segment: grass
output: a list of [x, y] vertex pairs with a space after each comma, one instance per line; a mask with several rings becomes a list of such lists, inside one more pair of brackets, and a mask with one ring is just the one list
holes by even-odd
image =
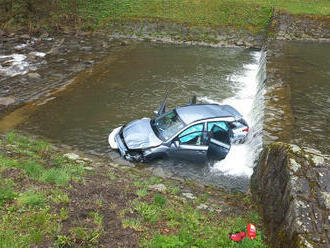
[[274, 8], [294, 14], [330, 15], [330, 5], [328, 0], [316, 0], [312, 1], [308, 0], [243, 0], [165, 0], [101, 0], [95, 1], [90, 0], [81, 5], [80, 12], [81, 16], [91, 25], [97, 27], [103, 26], [110, 20], [144, 20], [157, 21], [162, 20], [166, 22], [183, 23], [191, 26], [226, 27], [232, 29], [241, 29], [248, 30], [252, 32], [260, 32], [264, 30], [268, 24]]
[[55, 184], [60, 186], [64, 186], [68, 184], [70, 180], [79, 180], [84, 173], [84, 169], [83, 165], [74, 161], [68, 159], [61, 155], [56, 154], [49, 145], [43, 141], [39, 141], [31, 140], [14, 132], [10, 132], [5, 136], [6, 148], [9, 149], [15, 156], [15, 158], [5, 156], [0, 154], [0, 171], [6, 168], [18, 168], [23, 170], [30, 179], [42, 182]]
[[[30, 31], [43, 29], [49, 32], [53, 29], [57, 30], [70, 28], [90, 30], [96, 30], [105, 29], [111, 21], [115, 20], [126, 21], [145, 21], [169, 23], [179, 23], [188, 25], [188, 27], [199, 26], [216, 28], [219, 27], [237, 30], [238, 29], [245, 30], [255, 33], [263, 32], [267, 26], [274, 9], [284, 11], [293, 14], [304, 14], [328, 16], [330, 13], [330, 5], [328, 0], [70, 0], [62, 0], [54, 1], [50, 0], [36, 1], [30, 1], [30, 7], [31, 11], [29, 13], [25, 0], [15, 1], [15, 4], [10, 4], [10, 0], [0, 0], [0, 8], [4, 6], [0, 12], [0, 20], [2, 24], [0, 28], [7, 29], [12, 25], [23, 26], [27, 26]], [[207, 36], [206, 39], [212, 39], [212, 37]], [[48, 11], [50, 7], [52, 11]]]
[[41, 242], [44, 236], [49, 235], [55, 235], [59, 231], [60, 227], [57, 221], [55, 214], [50, 213], [50, 209], [46, 207], [39, 210], [27, 210], [23, 212], [13, 209], [9, 211], [4, 212], [4, 210], [0, 209], [1, 214], [0, 221], [0, 247], [4, 248], [23, 247], [29, 247], [33, 244], [37, 244]]
[[[208, 187], [204, 191], [191, 182], [181, 183], [156, 177], [139, 170], [101, 167], [100, 171], [95, 170], [84, 177], [82, 165], [66, 158], [58, 151], [45, 142], [31, 139], [16, 133], [9, 133], [0, 137], [0, 247], [34, 247], [41, 246], [46, 243], [53, 247], [109, 247], [103, 243], [109, 235], [115, 235], [126, 227], [128, 233], [133, 232], [133, 237], [137, 237], [139, 247], [266, 247], [261, 237], [262, 223], [248, 196], [240, 195], [227, 195], [215, 188]], [[247, 223], [253, 223], [257, 225], [258, 233], [257, 239], [253, 241], [247, 239], [237, 244], [228, 238], [228, 233], [246, 230]], [[187, 189], [193, 193], [196, 199], [192, 200], [183, 198], [181, 191], [186, 193]], [[166, 186], [166, 190], [159, 192], [149, 186], [162, 183]], [[202, 203], [209, 208], [200, 210], [196, 208]], [[240, 206], [240, 211], [234, 215], [234, 205]], [[113, 226], [109, 225], [109, 218], [113, 221], [117, 220]], [[216, 210], [223, 208], [228, 212], [223, 213]], [[85, 186], [83, 197], [79, 192]], [[132, 238], [119, 236], [126, 241]], [[65, 171], [65, 176], [60, 173]], [[98, 185], [96, 180], [101, 180]]]
[[236, 1], [222, 0], [224, 1], [204, 0], [170, 0], [166, 1], [160, 0], [109, 0], [103, 0], [101, 1], [87, 1], [81, 11], [83, 17], [96, 25], [103, 25], [110, 20], [148, 20], [155, 21], [160, 20], [178, 23], [183, 23], [194, 26], [195, 25], [216, 27], [220, 26], [232, 28], [241, 28], [253, 31], [260, 31], [268, 22], [272, 12], [270, 7], [261, 6], [253, 2]]
[[40, 208], [44, 206], [46, 202], [46, 200], [43, 192], [36, 192], [32, 190], [28, 190], [20, 195], [17, 200], [18, 206], [22, 206], [32, 208]]
[[60, 187], [67, 186], [72, 182], [81, 180], [84, 172], [83, 165], [67, 159], [56, 151], [46, 142], [32, 139], [14, 132], [10, 132], [5, 135], [0, 136], [0, 247], [27, 247], [36, 246], [43, 241], [45, 237], [56, 239], [55, 238], [61, 230], [61, 222], [69, 218], [69, 212], [67, 208], [63, 207], [57, 211], [55, 207], [59, 205], [63, 206], [69, 204], [71, 200], [68, 194], [63, 191]]
[[330, 4], [328, 0], [250, 0], [250, 1], [266, 7], [273, 7], [280, 10], [286, 11], [292, 14], [301, 14], [322, 15], [329, 15], [330, 13]]
[[11, 201], [15, 199], [15, 198], [18, 194], [10, 186], [4, 185], [5, 186], [1, 186], [0, 191], [0, 206], [4, 205], [6, 203]]
[[[212, 210], [198, 210], [197, 206], [203, 202], [209, 206], [213, 206], [210, 202], [210, 194], [203, 192], [197, 195], [195, 200], [191, 201], [182, 201], [178, 195], [181, 189], [170, 182], [166, 182], [168, 190], [165, 192], [147, 192], [146, 188], [152, 184], [162, 182], [157, 178], [152, 177], [144, 180], [138, 180], [133, 183], [133, 187], [137, 188], [136, 194], [140, 196], [131, 202], [132, 207], [121, 211], [121, 216], [124, 218], [122, 224], [124, 228], [130, 228], [134, 230], [139, 231], [142, 235], [140, 243], [141, 247], [163, 248], [164, 247], [263, 247], [267, 247], [262, 238], [262, 231], [258, 229], [258, 234], [257, 239], [252, 241], [246, 238], [241, 243], [235, 243], [228, 238], [229, 232], [246, 231], [247, 223], [253, 223], [260, 227], [260, 219], [257, 213], [252, 207], [251, 202], [247, 196], [241, 194], [237, 195], [224, 195], [232, 200], [233, 204], [239, 204], [242, 208], [241, 214], [234, 216], [229, 213], [225, 216]], [[136, 213], [137, 215], [129, 217], [132, 213]], [[208, 189], [211, 191], [217, 190], [215, 189]], [[193, 185], [188, 187], [195, 187]]]
[[[198, 210], [192, 205], [188, 204], [182, 204], [172, 201], [165, 205], [164, 201], [160, 203], [134, 202], [134, 208], [142, 218], [126, 220], [123, 225], [137, 229], [143, 229], [146, 234], [146, 238], [141, 243], [141, 247], [266, 247], [263, 242], [260, 231], [259, 231], [257, 239], [253, 240], [245, 239], [239, 243], [235, 243], [228, 238], [228, 232], [245, 231], [247, 223], [259, 223], [259, 217], [253, 210], [249, 215], [245, 215], [236, 217], [229, 216], [225, 219], [218, 219], [217, 215], [211, 212], [203, 212]], [[157, 199], [156, 195], [153, 199]]]

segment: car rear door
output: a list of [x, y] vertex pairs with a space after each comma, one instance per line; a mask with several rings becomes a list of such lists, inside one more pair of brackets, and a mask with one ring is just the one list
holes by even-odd
[[220, 160], [224, 159], [227, 155], [231, 147], [231, 143], [230, 139], [231, 131], [226, 122], [210, 122], [207, 124], [208, 134], [209, 138], [208, 143], [207, 157], [212, 160]]

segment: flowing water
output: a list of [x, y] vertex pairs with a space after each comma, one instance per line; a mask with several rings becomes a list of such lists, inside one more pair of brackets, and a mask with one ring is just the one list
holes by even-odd
[[[101, 62], [76, 76], [72, 85], [34, 104], [25, 106], [0, 121], [0, 130], [5, 126], [9, 128], [19, 123], [18, 128], [29, 132], [47, 137], [55, 142], [67, 144], [90, 153], [106, 155], [110, 150], [106, 139], [111, 130], [132, 120], [145, 117], [152, 117], [152, 112], [158, 108], [165, 94], [169, 91], [168, 108], [187, 104], [193, 95], [197, 95], [199, 101], [232, 105], [242, 113], [250, 126], [250, 136], [245, 144], [233, 145], [226, 159], [212, 164], [193, 164], [182, 161], [154, 161], [150, 166], [163, 168], [173, 173], [195, 181], [241, 191], [247, 190], [249, 179], [263, 143], [264, 93], [273, 91], [264, 87], [265, 74], [265, 53], [235, 48], [211, 48], [194, 46], [170, 45], [150, 43], [133, 43], [128, 46], [114, 48]], [[289, 94], [285, 94], [286, 101], [277, 100], [275, 105], [268, 106], [264, 134], [266, 130], [276, 130], [271, 133], [272, 139], [293, 143], [318, 149], [325, 153], [330, 153], [329, 119], [330, 113], [330, 56], [330, 44], [314, 42], [292, 42], [278, 41], [273, 44], [270, 65], [275, 71], [278, 86], [283, 82], [289, 86]], [[14, 78], [27, 72], [38, 65], [26, 63], [24, 54], [0, 55], [0, 60], [10, 60], [10, 67], [0, 67], [2, 75]], [[289, 117], [290, 122], [286, 125], [277, 118], [278, 113], [271, 113], [279, 104], [285, 104], [284, 110], [279, 112]], [[43, 59], [44, 52], [35, 55]], [[51, 62], [46, 57], [49, 67]]]
[[263, 89], [264, 63], [260, 63], [264, 55], [260, 52], [236, 48], [214, 48], [170, 45], [147, 43], [135, 43], [131, 46], [118, 49], [88, 72], [78, 76], [78, 83], [44, 102], [48, 103], [39, 106], [19, 128], [29, 132], [41, 135], [65, 144], [70, 145], [91, 153], [105, 154], [110, 150], [107, 141], [107, 136], [111, 130], [132, 120], [144, 117], [152, 117], [152, 112], [158, 108], [166, 92], [169, 92], [168, 108], [187, 104], [193, 95], [197, 95], [199, 102], [209, 102], [228, 103], [235, 107], [244, 115], [251, 127], [251, 135], [245, 145], [234, 145], [225, 160], [212, 164], [199, 165], [177, 161], [166, 161], [162, 160], [153, 162], [150, 166], [160, 166], [178, 175], [184, 176], [188, 179], [238, 190], [246, 190], [256, 156], [260, 152], [262, 140], [261, 135], [263, 112]]

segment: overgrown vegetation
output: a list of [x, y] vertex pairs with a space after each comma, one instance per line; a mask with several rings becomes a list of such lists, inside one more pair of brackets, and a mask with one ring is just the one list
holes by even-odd
[[14, 0], [0, 0], [0, 20], [2, 24], [0, 28], [7, 30], [23, 28], [27, 29], [31, 32], [42, 30], [50, 31], [53, 30], [79, 29], [86, 30], [97, 30], [106, 28], [107, 24], [112, 20], [159, 21], [180, 23], [184, 23], [191, 26], [198, 25], [215, 27], [220, 26], [235, 29], [244, 29], [253, 32], [260, 32], [265, 28], [269, 21], [273, 8], [296, 14], [330, 15], [330, 5], [328, 0], [251, 0], [247, 1], [243, 0], [130, 0]]
[[[216, 188], [199, 188], [191, 182], [185, 183], [157, 178], [146, 172], [116, 165], [96, 168], [85, 174], [84, 162], [78, 162], [68, 158], [46, 142], [32, 139], [16, 133], [12, 132], [0, 136], [0, 247], [8, 248], [17, 247], [113, 247], [120, 243], [128, 246], [153, 247], [266, 247], [262, 238], [262, 224], [248, 196], [240, 194], [228, 194]], [[248, 239], [236, 244], [228, 238], [228, 232], [245, 231], [249, 222], [255, 223], [258, 228], [258, 238], [252, 241]], [[193, 198], [186, 198], [183, 193], [189, 190]], [[159, 191], [156, 186], [161, 186]]]

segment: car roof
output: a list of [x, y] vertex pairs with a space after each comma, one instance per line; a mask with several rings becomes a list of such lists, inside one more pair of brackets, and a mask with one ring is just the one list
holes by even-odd
[[176, 108], [176, 112], [177, 112], [181, 119], [185, 124], [189, 124], [199, 120], [214, 118], [227, 117], [235, 117], [233, 118], [238, 119], [242, 118], [242, 116], [237, 110], [232, 107], [228, 105], [210, 104], [194, 104]]

